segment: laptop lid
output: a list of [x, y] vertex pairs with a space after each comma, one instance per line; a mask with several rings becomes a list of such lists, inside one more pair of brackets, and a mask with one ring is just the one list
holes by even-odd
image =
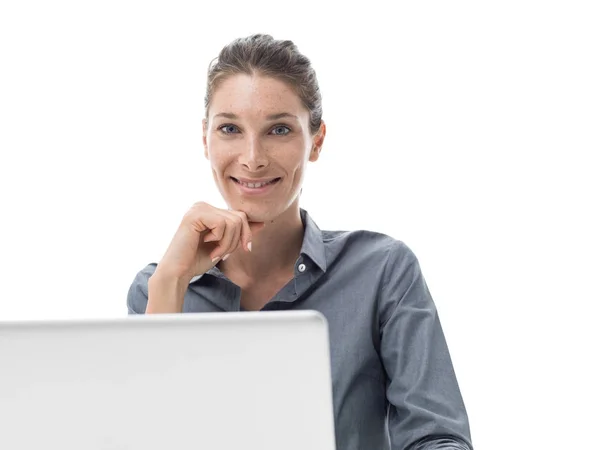
[[130, 316], [116, 319], [0, 323], [0, 448], [15, 450], [47, 448], [66, 450], [142, 450], [187, 449], [335, 450], [328, 332], [326, 319], [319, 313], [311, 311], [289, 312], [245, 312]]

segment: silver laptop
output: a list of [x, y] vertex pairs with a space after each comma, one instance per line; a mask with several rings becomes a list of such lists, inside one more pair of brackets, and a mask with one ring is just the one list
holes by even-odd
[[20, 450], [45, 449], [78, 450], [237, 450], [241, 449], [274, 450], [335, 450], [328, 331], [327, 322], [320, 313], [309, 311], [290, 312], [252, 312], [130, 316], [117, 319], [34, 322], [0, 322], [0, 449]]

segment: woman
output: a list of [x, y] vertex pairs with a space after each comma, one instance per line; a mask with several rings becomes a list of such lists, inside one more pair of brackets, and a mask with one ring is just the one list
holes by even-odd
[[149, 265], [136, 276], [128, 295], [129, 313], [157, 313], [311, 309], [320, 311], [328, 318], [331, 346], [334, 407], [337, 447], [344, 450], [409, 449], [471, 449], [467, 416], [436, 310], [415, 256], [405, 244], [386, 235], [365, 231], [346, 232], [321, 231], [299, 203], [306, 165], [318, 160], [326, 133], [316, 75], [310, 63], [291, 41], [278, 41], [267, 35], [254, 35], [228, 44], [209, 68], [203, 127], [204, 154], [211, 164], [213, 177], [229, 208], [225, 210], [197, 202], [184, 217], [160, 263]]

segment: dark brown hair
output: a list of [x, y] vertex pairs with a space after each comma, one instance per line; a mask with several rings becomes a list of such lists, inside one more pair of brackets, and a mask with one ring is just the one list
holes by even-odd
[[207, 112], [213, 93], [222, 81], [228, 77], [235, 74], [261, 75], [276, 78], [287, 83], [294, 88], [297, 94], [310, 114], [310, 129], [314, 135], [320, 128], [322, 117], [322, 99], [315, 72], [309, 59], [300, 53], [296, 45], [290, 40], [275, 40], [272, 36], [265, 34], [255, 34], [247, 37], [236, 39], [222, 49], [217, 57], [209, 64], [205, 100], [205, 108]]

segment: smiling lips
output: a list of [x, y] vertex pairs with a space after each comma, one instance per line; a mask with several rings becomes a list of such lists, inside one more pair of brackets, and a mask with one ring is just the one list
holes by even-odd
[[244, 187], [252, 189], [259, 189], [264, 187], [270, 185], [274, 184], [280, 180], [279, 177], [271, 179], [261, 180], [247, 180], [231, 177], [236, 183]]

